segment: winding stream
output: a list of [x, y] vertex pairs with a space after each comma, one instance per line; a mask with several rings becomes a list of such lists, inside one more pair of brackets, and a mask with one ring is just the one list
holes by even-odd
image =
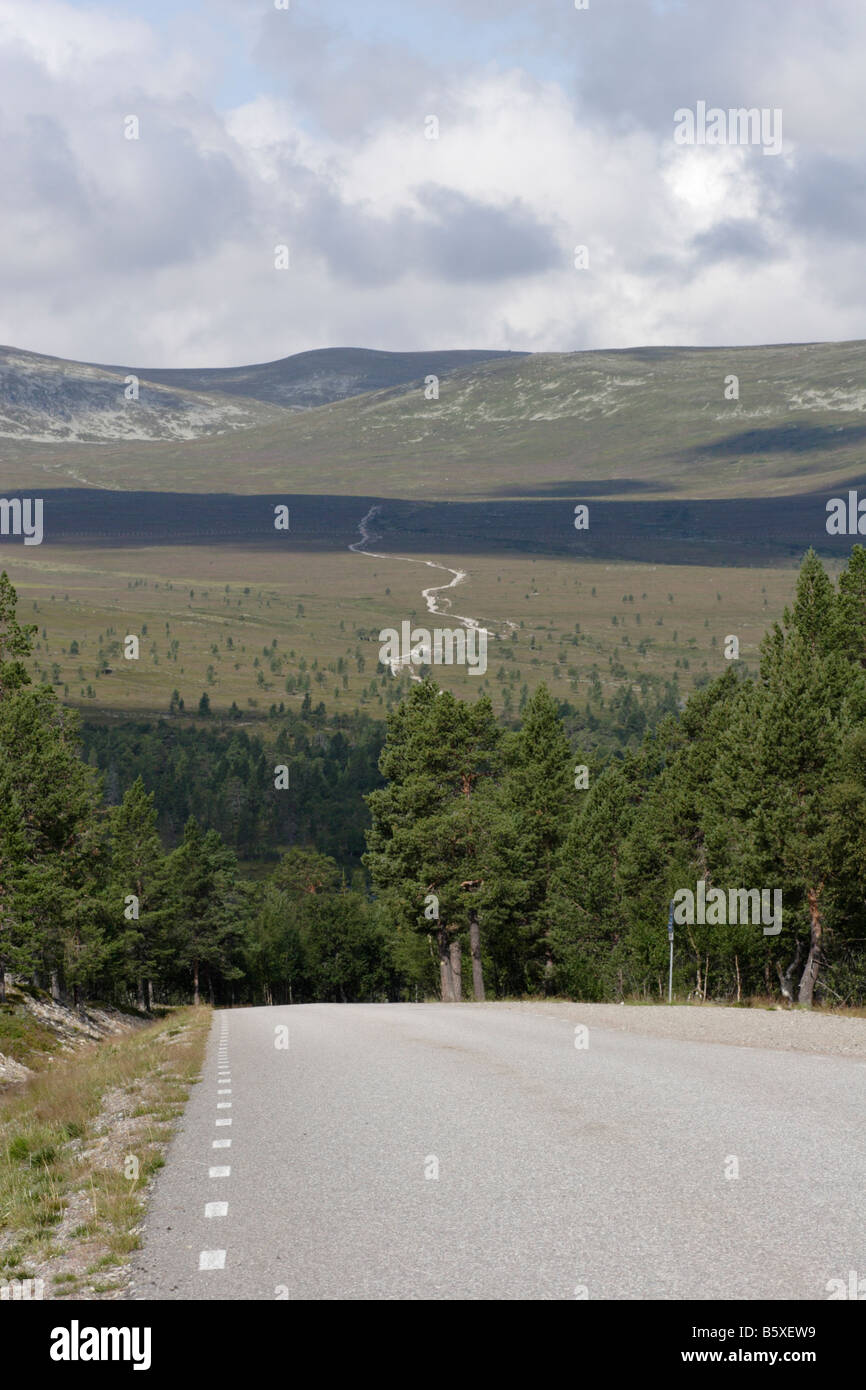
[[[365, 547], [382, 538], [381, 534], [371, 531], [371, 523], [382, 508], [378, 505], [373, 505], [359, 522], [360, 539], [349, 546], [350, 551], [380, 559], [395, 560], [421, 565], [440, 570], [453, 576], [448, 583], [426, 588], [421, 591], [429, 613], [450, 618], [469, 630], [475, 630], [495, 640], [500, 635], [481, 625], [480, 620], [451, 612], [451, 600], [444, 596], [442, 601], [447, 607], [440, 607], [436, 597], [447, 590], [455, 588], [467, 578], [467, 571], [454, 569], [433, 561], [373, 551]], [[388, 662], [395, 676], [400, 667], [410, 667], [409, 658], [401, 658]], [[510, 629], [516, 628], [516, 623], [506, 620], [501, 625]], [[409, 673], [412, 679], [420, 683], [421, 677], [413, 673], [410, 668]]]

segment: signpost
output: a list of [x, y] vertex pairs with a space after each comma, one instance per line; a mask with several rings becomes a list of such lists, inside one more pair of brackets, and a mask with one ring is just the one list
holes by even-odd
[[669, 905], [668, 930], [668, 936], [670, 947], [669, 974], [669, 996], [668, 1003], [672, 1004], [672, 983], [673, 961], [674, 923], [674, 903], [672, 899]]

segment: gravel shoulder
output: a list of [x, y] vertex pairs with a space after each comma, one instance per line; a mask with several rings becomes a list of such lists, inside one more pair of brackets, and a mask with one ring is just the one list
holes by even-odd
[[798, 1010], [741, 1008], [709, 1005], [683, 1006], [578, 1003], [564, 1000], [534, 1000], [461, 1005], [470, 1009], [511, 1011], [563, 1019], [601, 1029], [640, 1034], [675, 1041], [708, 1043], [866, 1059], [866, 1019]]

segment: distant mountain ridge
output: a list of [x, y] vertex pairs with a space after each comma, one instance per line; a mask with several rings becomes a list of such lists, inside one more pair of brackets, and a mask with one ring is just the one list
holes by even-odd
[[[183, 441], [229, 433], [275, 422], [284, 412], [309, 409], [375, 390], [399, 389], [422, 381], [431, 373], [444, 378], [455, 371], [497, 358], [525, 355], [481, 350], [398, 353], [352, 348], [323, 349], [300, 353], [272, 362], [234, 368], [160, 369], [81, 362], [47, 356], [7, 346], [0, 348], [0, 438], [38, 443]], [[138, 399], [127, 397], [127, 378], [137, 378]]]
[[[0, 478], [6, 490], [45, 481], [128, 491], [329, 494], [416, 500], [549, 499], [780, 498], [860, 485], [866, 477], [866, 341], [708, 348], [663, 347], [547, 353], [456, 352], [388, 353], [352, 348], [317, 350], [258, 366], [157, 371], [71, 362], [0, 348]], [[124, 401], [124, 381], [132, 373], [140, 379], [140, 400]], [[425, 393], [424, 380], [433, 373], [440, 378], [438, 393]], [[601, 525], [605, 514], [596, 507], [592, 527]]]
[[367, 392], [420, 382], [430, 373], [441, 377], [457, 370], [495, 359], [524, 357], [530, 354], [489, 350], [441, 350], [426, 352], [396, 352], [357, 348], [327, 348], [301, 352], [276, 361], [233, 368], [165, 369], [106, 367], [110, 371], [134, 371], [144, 380], [180, 389], [198, 392], [217, 392], [295, 408], [310, 408]]

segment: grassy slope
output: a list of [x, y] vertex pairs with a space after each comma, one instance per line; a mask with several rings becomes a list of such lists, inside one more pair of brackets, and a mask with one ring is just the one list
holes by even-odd
[[[573, 495], [575, 481], [600, 483], [596, 496], [758, 497], [828, 488], [861, 473], [866, 425], [866, 342], [710, 349], [660, 348], [503, 358], [460, 369], [443, 381], [439, 401], [425, 401], [422, 389], [399, 386], [285, 416], [275, 423], [234, 435], [184, 443], [46, 446], [10, 444], [0, 465], [0, 485], [9, 488], [74, 480], [107, 487], [240, 492], [294, 491], [423, 498], [466, 498]], [[724, 382], [729, 373], [739, 376], [740, 401], [724, 401]]]
[[[18, 549], [9, 568], [21, 597], [21, 618], [38, 624], [36, 659], [48, 679], [57, 663], [61, 696], [82, 707], [165, 712], [175, 686], [193, 711], [205, 689], [216, 711], [236, 701], [243, 712], [263, 711], [282, 700], [295, 709], [303, 697], [286, 695], [285, 678], [317, 662], [324, 681], [313, 680], [311, 696], [331, 710], [354, 709], [374, 677], [379, 641], [366, 635], [415, 615], [424, 626], [448, 626], [448, 619], [427, 619], [420, 590], [449, 576], [399, 559], [341, 553], [307, 554], [244, 550], [223, 546], [134, 550]], [[496, 633], [505, 631], [504, 619], [522, 623], [517, 639], [490, 642], [488, 676], [497, 708], [504, 697], [497, 674], [504, 667], [512, 684], [515, 707], [523, 681], [532, 689], [543, 679], [561, 698], [585, 701], [590, 670], [595, 664], [607, 693], [626, 678], [610, 664], [617, 661], [631, 680], [643, 672], [663, 676], [678, 672], [684, 690], [696, 675], [723, 670], [722, 646], [728, 633], [740, 636], [742, 658], [753, 667], [762, 633], [791, 599], [795, 575], [792, 569], [610, 564], [537, 556], [451, 556], [436, 557], [469, 573], [453, 597], [455, 612], [482, 617]], [[138, 662], [110, 656], [112, 675], [97, 677], [100, 647], [129, 632], [141, 632], [147, 624]], [[457, 668], [440, 668], [440, 683], [463, 695], [477, 694], [485, 682]], [[379, 716], [390, 676], [364, 706]], [[281, 673], [273, 672], [266, 651], [276, 637]], [[342, 656], [346, 664], [347, 689], [333, 667]], [[363, 673], [357, 668], [357, 652], [366, 659]], [[73, 639], [80, 643], [77, 656], [69, 651]], [[169, 644], [179, 642], [175, 659]]]
[[148, 1181], [161, 1163], [175, 1122], [200, 1071], [211, 1017], [208, 1008], [175, 1010], [168, 1018], [121, 1037], [102, 1041], [0, 1097], [0, 1282], [39, 1277], [45, 1281], [45, 1297], [116, 1297], [129, 1280], [128, 1255], [136, 1248]]
[[[421, 507], [416, 557], [429, 556], [470, 572], [454, 596], [454, 612], [481, 617], [498, 631], [505, 618], [523, 624], [510, 661], [491, 643], [489, 676], [500, 706], [499, 667], [509, 672], [515, 704], [522, 684], [547, 680], [557, 694], [583, 702], [593, 665], [606, 687], [677, 670], [686, 689], [695, 675], [723, 670], [721, 647], [727, 634], [738, 634], [744, 659], [753, 665], [762, 631], [790, 599], [804, 528], [781, 531], [794, 545], [771, 552], [749, 531], [733, 555], [730, 534], [717, 536], [720, 565], [629, 564], [579, 552], [529, 554], [530, 506], [523, 532], [480, 498], [562, 498], [549, 525], [572, 539], [571, 498], [621, 497], [637, 504], [666, 497], [761, 498], [834, 486], [860, 472], [866, 427], [866, 343], [724, 349], [655, 349], [500, 358], [459, 369], [443, 380], [440, 401], [426, 402], [420, 390], [397, 387], [282, 417], [279, 424], [228, 437], [175, 445], [7, 446], [0, 468], [0, 487], [87, 482], [117, 488], [308, 492], [368, 496], [473, 499], [490, 526], [477, 542], [428, 525]], [[297, 533], [308, 549], [268, 553], [231, 543], [140, 548], [134, 540], [115, 548], [1, 546], [0, 553], [23, 597], [23, 616], [40, 624], [38, 661], [69, 702], [121, 710], [164, 711], [175, 686], [192, 709], [205, 689], [215, 709], [265, 710], [273, 703], [300, 704], [284, 690], [286, 676], [320, 663], [311, 694], [332, 709], [354, 709], [373, 677], [378, 643], [359, 635], [425, 612], [420, 590], [438, 575], [402, 561], [348, 554], [345, 503], [338, 513], [320, 505], [317, 529], [299, 517]], [[114, 674], [97, 678], [100, 643], [144, 628], [149, 630], [137, 664], [110, 658]], [[483, 688], [477, 677], [442, 671], [443, 683], [465, 695]], [[407, 553], [411, 519], [404, 518], [382, 548]], [[724, 379], [739, 375], [741, 401], [724, 401]], [[674, 515], [654, 524], [660, 541], [684, 523]], [[274, 673], [264, 655], [275, 637], [282, 670]], [[372, 713], [382, 713], [382, 686], [364, 697]], [[808, 517], [823, 531], [823, 505], [808, 501]], [[603, 506], [593, 514], [593, 528], [611, 524]], [[659, 560], [678, 553], [672, 541], [659, 545]], [[348, 684], [332, 669], [343, 658]], [[386, 533], [396, 518], [387, 508]]]

